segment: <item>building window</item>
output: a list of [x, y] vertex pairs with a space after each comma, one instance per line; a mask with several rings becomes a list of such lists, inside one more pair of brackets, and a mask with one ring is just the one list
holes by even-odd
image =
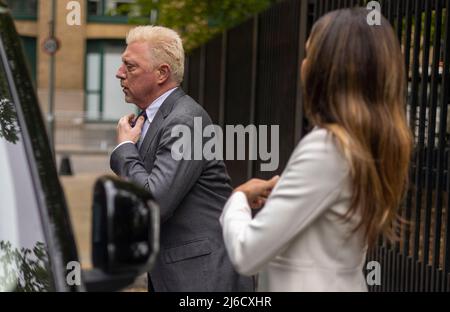
[[128, 22], [128, 14], [130, 11], [130, 4], [134, 3], [134, 0], [88, 0], [87, 13], [88, 11], [88, 22]]
[[38, 0], [7, 0], [6, 2], [10, 8], [12, 12], [13, 17], [16, 19], [28, 19], [35, 20], [37, 19], [38, 5]]
[[125, 42], [122, 40], [88, 40], [87, 44], [86, 63], [85, 96], [85, 107], [86, 117], [88, 121], [94, 121], [117, 122], [119, 118], [132, 112], [136, 112], [135, 106], [125, 103], [123, 94], [119, 81], [115, 76], [118, 69], [121, 64], [121, 55], [125, 48]]

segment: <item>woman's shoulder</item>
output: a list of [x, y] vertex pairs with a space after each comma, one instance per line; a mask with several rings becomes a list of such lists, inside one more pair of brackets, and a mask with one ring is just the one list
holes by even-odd
[[314, 127], [298, 144], [294, 151], [292, 158], [299, 160], [309, 160], [315, 163], [324, 170], [329, 170], [333, 168], [346, 171], [348, 168], [347, 163], [332, 133], [327, 129], [319, 127]]
[[298, 148], [312, 147], [325, 149], [331, 152], [337, 152], [338, 150], [336, 142], [331, 132], [327, 129], [316, 126], [309, 133], [305, 135], [299, 143], [297, 147]]

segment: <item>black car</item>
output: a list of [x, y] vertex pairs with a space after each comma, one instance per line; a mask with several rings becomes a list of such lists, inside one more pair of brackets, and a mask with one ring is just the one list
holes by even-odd
[[149, 193], [127, 182], [108, 176], [100, 177], [94, 187], [92, 237], [92, 257], [94, 269], [81, 272], [71, 224], [63, 191], [59, 181], [54, 161], [34, 88], [25, 61], [21, 43], [8, 9], [4, 3], [0, 0], [0, 291], [63, 291], [118, 290], [132, 283], [137, 276], [150, 270], [158, 251], [159, 219], [158, 207]]

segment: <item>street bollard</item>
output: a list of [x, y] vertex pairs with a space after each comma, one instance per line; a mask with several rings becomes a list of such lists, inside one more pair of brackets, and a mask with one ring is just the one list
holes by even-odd
[[60, 163], [59, 174], [59, 175], [64, 176], [69, 176], [73, 175], [70, 159], [71, 158], [67, 155], [63, 155]]

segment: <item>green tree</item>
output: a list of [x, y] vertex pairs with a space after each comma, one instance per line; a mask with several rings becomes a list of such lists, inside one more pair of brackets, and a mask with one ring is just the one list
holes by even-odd
[[[244, 21], [253, 15], [267, 8], [271, 5], [280, 0], [223, 0], [219, 1], [215, 0], [137, 0], [135, 3], [128, 6], [121, 6], [122, 12], [129, 12], [130, 22], [134, 24], [147, 24], [152, 23], [172, 28], [179, 32], [183, 40], [186, 51], [189, 51], [204, 43], [216, 35]], [[155, 20], [151, 20], [150, 16], [157, 16]]]
[[0, 241], [0, 291], [33, 292], [52, 291], [54, 288], [52, 284], [50, 273], [50, 266], [46, 248], [44, 242], [37, 242], [33, 249], [23, 248], [14, 248], [9, 241]]
[[19, 139], [18, 135], [19, 131], [17, 124], [16, 115], [13, 105], [8, 99], [0, 99], [0, 138], [5, 138], [9, 142], [15, 144]]

